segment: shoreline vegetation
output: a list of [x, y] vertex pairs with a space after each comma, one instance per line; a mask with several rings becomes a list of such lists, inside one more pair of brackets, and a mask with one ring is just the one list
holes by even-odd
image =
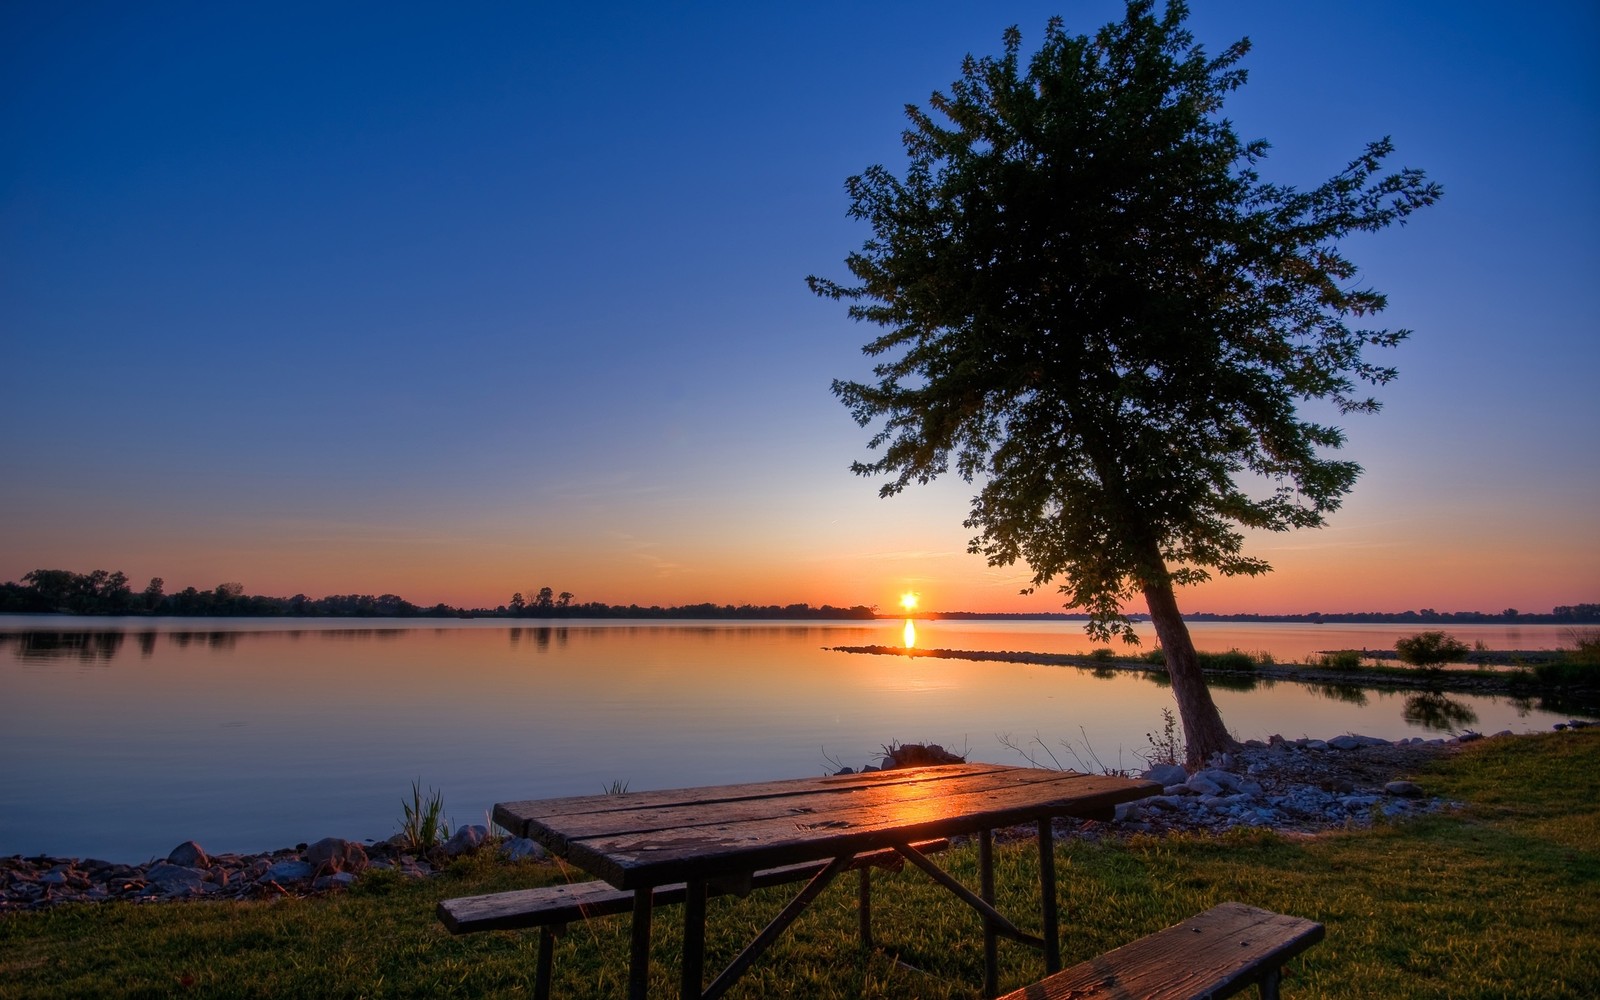
[[[0, 614], [45, 614], [150, 617], [359, 617], [616, 619], [845, 620], [916, 619], [954, 621], [1087, 621], [1090, 615], [1070, 612], [920, 612], [910, 615], [881, 613], [876, 606], [714, 604], [710, 602], [671, 606], [614, 605], [596, 601], [576, 603], [573, 594], [544, 587], [512, 595], [507, 604], [467, 609], [440, 603], [423, 607], [391, 593], [277, 597], [246, 594], [242, 583], [225, 582], [208, 591], [190, 587], [168, 594], [162, 577], [152, 578], [143, 590], [135, 591], [125, 573], [98, 570], [85, 574], [56, 569], [38, 569], [23, 575], [22, 580], [0, 583]], [[1555, 607], [1548, 613], [1522, 612], [1510, 607], [1500, 612], [1416, 610], [1278, 614], [1188, 612], [1185, 622], [1344, 624], [1600, 624], [1600, 602]], [[1131, 622], [1149, 621], [1148, 614], [1129, 614]]]
[[[1404, 798], [1383, 794], [1366, 820], [1311, 832], [1241, 827], [1221, 831], [1117, 832], [1118, 823], [1086, 823], [1056, 840], [1056, 872], [1064, 909], [1063, 961], [1071, 965], [1230, 899], [1324, 923], [1327, 940], [1290, 965], [1290, 992], [1304, 1000], [1353, 997], [1483, 998], [1509, 996], [1582, 997], [1600, 980], [1599, 801], [1579, 793], [1600, 763], [1600, 727], [1580, 731], [1462, 741], [1426, 754], [1427, 746], [1337, 750], [1285, 743], [1259, 751], [1314, 780], [1325, 766], [1345, 767], [1358, 792], [1394, 779], [1450, 806], [1387, 813]], [[371, 868], [348, 880], [348, 890], [304, 894], [274, 891], [265, 899], [74, 903], [0, 914], [0, 997], [169, 995], [190, 990], [209, 996], [510, 996], [528, 992], [536, 970], [537, 933], [505, 931], [451, 937], [433, 916], [442, 899], [583, 880], [584, 873], [549, 860], [504, 861], [497, 850], [442, 861], [432, 875]], [[978, 995], [980, 921], [911, 867], [875, 878], [874, 922], [885, 950], [859, 951], [854, 886], [832, 886], [739, 988], [739, 996], [801, 996], [823, 1000]], [[629, 918], [615, 914], [577, 923], [555, 945], [553, 996], [620, 994]], [[707, 923], [707, 962], [725, 963], [789, 898], [780, 887], [712, 901]], [[993, 847], [999, 908], [1031, 931], [1037, 919], [1037, 861], [1030, 839], [1001, 836]], [[677, 991], [680, 920], [660, 920], [650, 988], [664, 996]], [[1001, 945], [1001, 984], [1006, 990], [1040, 978], [1037, 952]], [[978, 844], [954, 844], [940, 865], [969, 884], [976, 878]]]
[[[1393, 650], [1328, 650], [1309, 663], [1279, 663], [1266, 654], [1253, 655], [1237, 651], [1200, 654], [1202, 672], [1213, 686], [1232, 690], [1248, 690], [1259, 683], [1283, 681], [1306, 684], [1337, 693], [1371, 689], [1406, 690], [1432, 693], [1493, 694], [1516, 698], [1538, 697], [1554, 711], [1600, 716], [1600, 663], [1594, 662], [1595, 642], [1579, 641], [1579, 650], [1470, 650], [1463, 656], [1475, 669], [1387, 665], [1399, 655]], [[1125, 671], [1145, 675], [1156, 683], [1166, 683], [1166, 672], [1159, 649], [1132, 656], [1118, 656], [1108, 647], [1085, 654], [909, 648], [887, 645], [827, 647], [835, 652], [1072, 667], [1097, 672]]]

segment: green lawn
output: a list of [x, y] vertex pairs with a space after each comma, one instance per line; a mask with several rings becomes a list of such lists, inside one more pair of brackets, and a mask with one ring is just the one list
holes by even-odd
[[[1066, 961], [1076, 962], [1228, 899], [1320, 920], [1328, 937], [1290, 967], [1286, 997], [1591, 997], [1600, 972], [1600, 730], [1476, 742], [1420, 780], [1432, 792], [1470, 803], [1462, 813], [1302, 840], [1261, 833], [1058, 845]], [[547, 865], [463, 864], [427, 883], [370, 878], [348, 896], [244, 904], [90, 905], [0, 917], [0, 997], [522, 996], [530, 993], [536, 940], [532, 934], [499, 932], [453, 939], [434, 921], [437, 899], [559, 880], [564, 873]], [[981, 980], [981, 944], [977, 917], [910, 868], [875, 880], [875, 929], [918, 972], [855, 948], [854, 880], [842, 878], [732, 992], [732, 997], [975, 997]], [[555, 995], [621, 996], [628, 918], [616, 915], [573, 927], [557, 946]], [[710, 902], [708, 966], [728, 960], [784, 901], [783, 889]], [[1036, 932], [1035, 859], [1026, 841], [996, 850], [1002, 909]], [[677, 911], [664, 909], [657, 917], [655, 993], [677, 995]], [[1002, 985], [1009, 989], [1041, 976], [1042, 964], [1034, 951], [1002, 941]], [[976, 885], [976, 851], [960, 847], [943, 857], [956, 876]]]

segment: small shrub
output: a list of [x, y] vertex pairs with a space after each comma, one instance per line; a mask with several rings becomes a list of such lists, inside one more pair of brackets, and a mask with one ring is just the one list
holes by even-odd
[[1151, 665], [1164, 667], [1166, 663], [1164, 651], [1159, 646], [1148, 651], [1141, 656], [1144, 663]]
[[1361, 656], [1356, 650], [1339, 650], [1323, 654], [1320, 659], [1320, 666], [1331, 669], [1347, 671], [1357, 670], [1361, 665]]
[[1557, 659], [1533, 665], [1533, 674], [1539, 683], [1545, 686], [1565, 687], [1592, 686], [1600, 683], [1600, 629], [1578, 630], [1568, 630], [1567, 638], [1574, 643], [1572, 649], [1560, 649]]
[[628, 792], [628, 783], [620, 780], [613, 780], [609, 786], [602, 786], [603, 794], [610, 795], [620, 795]]
[[1421, 668], [1437, 670], [1447, 663], [1462, 661], [1470, 651], [1464, 643], [1442, 631], [1429, 631], [1398, 640], [1395, 645], [1399, 658], [1404, 662]]
[[1236, 649], [1221, 653], [1196, 653], [1202, 670], [1250, 671], [1256, 669], [1257, 661], [1248, 654]]
[[1114, 657], [1114, 653], [1112, 649], [1105, 647], [1099, 647], [1091, 651], [1090, 658], [1097, 661], [1111, 661]]
[[1166, 764], [1178, 764], [1183, 754], [1183, 746], [1178, 734], [1178, 724], [1173, 712], [1168, 708], [1162, 707], [1161, 712], [1163, 721], [1160, 734], [1146, 733], [1150, 749], [1145, 758], [1147, 765]]
[[1567, 636], [1574, 646], [1571, 650], [1562, 650], [1563, 661], [1581, 667], [1600, 668], [1600, 629], [1592, 629], [1582, 630], [1574, 629], [1568, 631]]

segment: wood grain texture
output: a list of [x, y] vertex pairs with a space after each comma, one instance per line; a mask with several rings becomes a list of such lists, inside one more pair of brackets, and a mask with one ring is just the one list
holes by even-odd
[[541, 842], [550, 850], [622, 889], [720, 876], [877, 849], [898, 841], [943, 837], [1059, 816], [1107, 818], [1116, 804], [1159, 792], [1155, 782], [1027, 768], [968, 764], [672, 791], [501, 803], [495, 807], [495, 823]]
[[1230, 996], [1252, 985], [1286, 961], [1323, 939], [1325, 929], [1317, 923], [1232, 902], [1224, 903], [1179, 924], [1143, 938], [1006, 995], [1000, 1000], [1203, 1000]]

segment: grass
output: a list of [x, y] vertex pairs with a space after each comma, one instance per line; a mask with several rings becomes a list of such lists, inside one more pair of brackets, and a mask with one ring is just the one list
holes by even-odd
[[[1064, 842], [1058, 845], [1065, 959], [1075, 963], [1229, 898], [1325, 922], [1328, 938], [1292, 965], [1284, 995], [1297, 999], [1345, 997], [1580, 997], [1600, 981], [1600, 801], [1587, 792], [1600, 761], [1600, 728], [1580, 732], [1480, 741], [1418, 780], [1431, 792], [1469, 803], [1463, 812], [1302, 840], [1253, 831], [1218, 837], [1141, 838], [1125, 843]], [[549, 865], [460, 862], [429, 882], [367, 876], [346, 896], [241, 904], [87, 905], [0, 917], [0, 997], [107, 996], [513, 997], [530, 993], [536, 944], [533, 934], [498, 932], [451, 938], [432, 917], [438, 899], [583, 877]], [[910, 868], [874, 882], [876, 936], [921, 973], [855, 948], [854, 880], [837, 882], [730, 994], [735, 997], [898, 998], [975, 997], [981, 980], [981, 938], [976, 917]], [[628, 917], [617, 915], [574, 926], [557, 942], [555, 996], [614, 996], [623, 993]], [[726, 962], [787, 898], [782, 889], [711, 901], [707, 966]], [[1027, 841], [996, 848], [1001, 909], [1037, 932], [1036, 857]], [[676, 996], [680, 917], [665, 909], [656, 920], [652, 993]], [[1002, 941], [1002, 986], [1010, 990], [1043, 974], [1037, 953]], [[976, 885], [976, 850], [962, 846], [943, 856], [945, 865], [970, 885]]]

